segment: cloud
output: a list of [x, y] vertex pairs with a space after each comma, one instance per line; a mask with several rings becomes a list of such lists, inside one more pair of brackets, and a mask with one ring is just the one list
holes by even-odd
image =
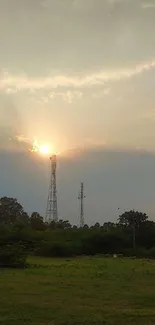
[[49, 0], [44, 0], [40, 2], [40, 4], [42, 7], [47, 9], [48, 8], [51, 6], [51, 1]]
[[101, 99], [108, 95], [109, 95], [110, 91], [110, 88], [104, 88], [106, 89], [96, 92], [95, 91], [92, 95], [92, 98], [97, 99]]
[[22, 122], [21, 115], [19, 112], [17, 106], [16, 108], [16, 104], [12, 98], [12, 97], [4, 95], [0, 97], [0, 129], [4, 131], [5, 128], [10, 130], [10, 134], [15, 131], [15, 130], [20, 128], [22, 126]]
[[143, 3], [142, 6], [143, 9], [150, 9], [155, 8], [155, 3]]
[[83, 9], [84, 3], [84, 1], [82, 0], [73, 0], [73, 3], [72, 4], [75, 9]]
[[[67, 2], [66, 0], [66, 5], [71, 6], [74, 8], [79, 10], [83, 9], [87, 9], [95, 5], [96, 5], [96, 0], [68, 0]], [[52, 7], [53, 3], [53, 1], [51, 0], [42, 0], [41, 2], [40, 0], [40, 5], [45, 8], [47, 8]], [[123, 3], [127, 1], [128, 0], [102, 0], [113, 6], [114, 5], [123, 2]], [[63, 3], [63, 0], [62, 1]]]
[[75, 98], [78, 99], [82, 98], [83, 95], [82, 92], [74, 92], [68, 91], [65, 93], [61, 94], [61, 97], [62, 95], [64, 101], [69, 102], [67, 103], [71, 104]]
[[107, 0], [107, 1], [110, 5], [114, 5], [120, 3], [122, 3], [123, 1], [123, 3], [127, 1], [125, 0]]
[[45, 96], [43, 96], [41, 97], [41, 101], [45, 102], [43, 103], [48, 103], [49, 101], [57, 98], [58, 99], [62, 99], [64, 101], [69, 103], [70, 105], [74, 100], [79, 99], [81, 99], [83, 97], [83, 93], [80, 91], [69, 91], [71, 90], [64, 92], [52, 92]]
[[[140, 63], [132, 67], [128, 67], [124, 69], [106, 70], [101, 70], [91, 74], [85, 75], [81, 77], [77, 76], [61, 75], [56, 75], [44, 77], [37, 78], [33, 78], [26, 75], [12, 75], [7, 72], [1, 75], [0, 82], [0, 91], [11, 92], [25, 91], [26, 90], [33, 92], [33, 91], [44, 90], [49, 90], [56, 89], [60, 87], [72, 89], [88, 88], [93, 86], [102, 85], [108, 82], [114, 82], [122, 80], [131, 78], [144, 72], [155, 68], [155, 59], [147, 62]], [[69, 99], [70, 94], [68, 94]]]
[[155, 109], [153, 109], [155, 108], [151, 109], [147, 111], [143, 112], [142, 117], [142, 118], [146, 119], [150, 119], [154, 121], [155, 117]]
[[7, 94], [13, 94], [17, 93], [18, 90], [14, 88], [7, 88], [6, 91]]
[[86, 1], [81, 0], [77, 0], [57, 1], [57, 5], [53, 0], [42, 0], [40, 3], [41, 6], [45, 9], [53, 8], [56, 4], [58, 7], [63, 5], [64, 4], [67, 9], [72, 8], [76, 10], [84, 10], [89, 8], [95, 4], [96, 2], [96, 0], [84, 0]]

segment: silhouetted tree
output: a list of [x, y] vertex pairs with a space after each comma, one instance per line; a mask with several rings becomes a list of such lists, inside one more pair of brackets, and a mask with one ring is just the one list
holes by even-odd
[[144, 223], [148, 220], [148, 216], [144, 213], [132, 210], [127, 212], [126, 212], [119, 216], [118, 223], [119, 225], [124, 227], [133, 226], [133, 224], [136, 224], [134, 225], [138, 227], [143, 223]]
[[86, 224], [85, 223], [83, 228], [85, 229], [89, 229], [89, 226]]
[[136, 248], [136, 229], [140, 228], [142, 224], [146, 223], [148, 219], [148, 216], [144, 213], [132, 210], [127, 212], [126, 212], [120, 216], [119, 217], [119, 221], [118, 225], [122, 227], [129, 228], [133, 229], [132, 230], [133, 250], [134, 249]]
[[0, 199], [0, 257], [1, 266], [19, 266], [19, 260], [22, 266], [23, 256], [31, 253], [43, 256], [73, 256], [85, 254], [113, 254], [115, 253], [129, 256], [133, 254], [137, 256], [155, 257], [155, 222], [148, 220], [148, 216], [144, 213], [132, 210], [126, 212], [119, 217], [117, 224], [110, 222], [105, 222], [101, 227], [98, 222], [90, 228], [86, 223], [82, 229], [75, 226], [72, 227], [68, 220], [60, 220], [57, 222], [53, 221], [49, 224], [47, 224], [39, 213], [33, 212], [30, 218], [16, 199], [15, 199], [5, 197]]
[[145, 248], [149, 249], [154, 246], [155, 246], [155, 222], [151, 221], [146, 221], [146, 222], [141, 224], [138, 230], [138, 243], [140, 246], [144, 246]]
[[57, 228], [57, 223], [53, 220], [49, 223], [51, 224], [46, 225], [51, 229], [53, 229], [53, 230]]
[[102, 227], [102, 229], [108, 230], [111, 229], [115, 228], [115, 223], [109, 222], [105, 222]]
[[18, 203], [17, 199], [5, 197], [2, 197], [0, 200], [0, 223], [11, 224], [12, 224], [18, 221], [23, 221], [28, 218], [28, 215], [25, 213], [23, 208], [21, 204]]
[[60, 219], [57, 223], [57, 228], [64, 229], [70, 229], [72, 227], [68, 220], [64, 220]]
[[30, 218], [30, 224], [32, 228], [32, 229], [37, 230], [43, 230], [45, 229], [45, 225], [43, 221], [43, 217], [41, 217], [39, 213], [35, 212], [33, 212]]
[[98, 222], [96, 222], [95, 225], [92, 226], [91, 229], [100, 229], [100, 223]]

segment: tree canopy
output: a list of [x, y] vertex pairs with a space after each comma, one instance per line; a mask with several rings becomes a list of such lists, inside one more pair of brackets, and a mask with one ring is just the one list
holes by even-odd
[[[0, 201], [0, 265], [11, 265], [25, 265], [25, 258], [26, 254], [33, 254], [43, 256], [70, 256], [83, 255], [106, 254], [122, 254], [126, 256], [134, 255], [138, 256], [155, 257], [155, 222], [150, 220], [146, 214], [138, 211], [131, 210], [123, 213], [115, 223], [109, 221], [101, 223], [97, 222], [92, 226], [85, 224], [83, 228], [73, 225], [67, 220], [60, 219], [56, 222], [46, 223], [44, 218], [37, 212], [33, 212], [30, 217], [25, 211], [23, 207], [16, 199], [12, 198], [2, 197]], [[24, 261], [22, 258], [24, 255]]]
[[22, 206], [17, 200], [17, 199], [5, 197], [2, 197], [0, 200], [0, 223], [11, 224], [15, 223], [17, 221], [23, 221], [28, 220], [28, 216], [24, 210]]
[[119, 225], [125, 227], [133, 226], [134, 225], [138, 227], [139, 226], [146, 222], [148, 220], [148, 216], [144, 213], [132, 210], [128, 211], [119, 216], [118, 222], [119, 220]]

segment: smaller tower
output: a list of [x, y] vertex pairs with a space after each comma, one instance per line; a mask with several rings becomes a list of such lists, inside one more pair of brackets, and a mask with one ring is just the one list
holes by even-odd
[[84, 197], [85, 199], [84, 192], [84, 185], [82, 182], [81, 185], [79, 196], [78, 198], [80, 201], [80, 227], [84, 227]]

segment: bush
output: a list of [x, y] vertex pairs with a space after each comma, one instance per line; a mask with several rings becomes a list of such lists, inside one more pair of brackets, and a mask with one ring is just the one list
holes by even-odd
[[155, 247], [153, 247], [149, 250], [148, 251], [148, 256], [146, 257], [153, 258], [154, 260], [155, 256]]
[[5, 244], [7, 245], [2, 245], [0, 248], [0, 267], [17, 268], [24, 268], [27, 266], [26, 261], [26, 256], [24, 248], [21, 245], [17, 244], [11, 244], [13, 245]]
[[40, 246], [35, 252], [35, 255], [41, 256], [52, 257], [71, 257], [82, 254], [81, 253], [81, 249], [80, 245], [69, 242], [64, 241], [62, 242], [49, 242], [43, 241]]
[[142, 247], [137, 247], [137, 248], [133, 250], [134, 249], [127, 249], [123, 250], [123, 255], [126, 257], [132, 257], [143, 258], [147, 258], [149, 254], [149, 252], [146, 248]]

